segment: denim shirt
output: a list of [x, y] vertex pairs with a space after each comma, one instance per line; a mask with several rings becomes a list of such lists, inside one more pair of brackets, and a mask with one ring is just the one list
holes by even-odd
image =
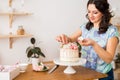
[[[97, 71], [102, 73], [106, 73], [110, 71], [112, 67], [112, 65], [107, 63], [100, 58], [94, 50], [92, 46], [82, 46], [81, 53], [82, 53], [81, 57], [86, 59], [86, 64], [84, 66], [88, 68], [90, 68]], [[98, 34], [98, 28], [96, 28], [92, 27], [89, 31], [86, 29], [86, 24], [85, 24], [81, 26], [80, 27], [81, 31], [82, 29], [82, 35], [80, 35], [84, 38], [89, 38], [94, 40], [104, 49], [106, 49], [106, 47], [108, 39], [114, 36], [119, 37], [119, 34], [117, 28], [114, 26], [113, 25], [109, 26], [108, 31], [107, 29], [106, 33], [100, 34]]]

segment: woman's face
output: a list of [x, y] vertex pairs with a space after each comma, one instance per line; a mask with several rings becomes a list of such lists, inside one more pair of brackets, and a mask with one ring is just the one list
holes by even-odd
[[89, 4], [88, 7], [88, 17], [90, 21], [94, 24], [99, 24], [103, 15], [95, 6], [94, 4]]

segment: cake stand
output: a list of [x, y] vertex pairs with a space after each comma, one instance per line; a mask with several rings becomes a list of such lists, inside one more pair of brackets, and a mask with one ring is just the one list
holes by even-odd
[[86, 63], [86, 59], [80, 58], [79, 57], [79, 61], [72, 62], [70, 61], [62, 61], [58, 58], [59, 59], [54, 59], [54, 63], [58, 65], [67, 66], [67, 67], [64, 71], [64, 73], [68, 74], [72, 74], [76, 73], [75, 69], [71, 66], [75, 66], [84, 65]]

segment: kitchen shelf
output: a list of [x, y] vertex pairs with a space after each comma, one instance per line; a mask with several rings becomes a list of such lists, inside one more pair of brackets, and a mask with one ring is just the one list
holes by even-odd
[[13, 6], [12, 5], [12, 0], [9, 0], [9, 7]]
[[32, 13], [22, 12], [1, 12], [0, 15], [4, 16], [2, 15], [9, 16], [9, 26], [12, 27], [13, 19], [14, 16], [23, 16], [32, 15]]
[[[0, 12], [0, 16], [8, 16], [9, 18], [9, 26], [11, 29], [12, 26], [12, 22], [13, 24], [14, 17], [21, 16], [25, 16], [32, 15], [32, 13], [29, 13], [25, 11], [25, 12], [14, 11], [13, 7], [12, 9], [12, 4], [13, 0], [8, 0], [8, 5], [10, 9], [9, 10], [9, 11], [4, 12]], [[12, 45], [14, 41], [12, 40], [15, 38], [29, 37], [34, 36], [30, 34], [19, 35], [17, 34], [13, 34], [11, 33], [7, 35], [0, 35], [0, 39], [7, 38], [9, 39], [9, 47], [12, 48]]]
[[8, 35], [0, 35], [0, 38], [9, 38], [9, 48], [12, 48], [13, 40], [13, 38], [19, 38], [26, 37], [30, 37], [34, 35], [28, 34], [20, 35], [14, 34], [10, 34]]

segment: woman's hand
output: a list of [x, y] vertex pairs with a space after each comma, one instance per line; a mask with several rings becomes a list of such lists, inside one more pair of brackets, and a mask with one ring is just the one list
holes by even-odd
[[87, 38], [88, 39], [78, 40], [78, 43], [83, 46], [93, 46], [95, 43], [95, 41], [91, 39]]
[[66, 44], [70, 42], [70, 38], [64, 34], [57, 36], [56, 39], [57, 41], [63, 43], [61, 44]]

